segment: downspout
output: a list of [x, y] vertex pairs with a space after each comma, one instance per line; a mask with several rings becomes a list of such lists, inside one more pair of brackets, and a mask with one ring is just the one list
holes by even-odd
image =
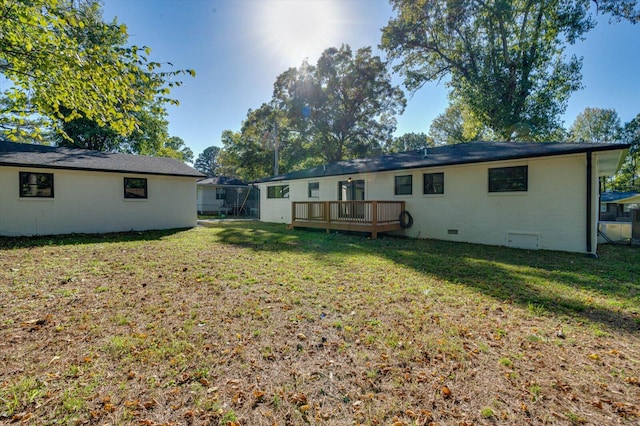
[[592, 218], [592, 185], [592, 151], [588, 151], [586, 154], [587, 164], [587, 170], [586, 177], [587, 181], [586, 190], [587, 191], [586, 198], [586, 247], [587, 255], [594, 257], [597, 257], [598, 254], [592, 253], [592, 230], [591, 226]]

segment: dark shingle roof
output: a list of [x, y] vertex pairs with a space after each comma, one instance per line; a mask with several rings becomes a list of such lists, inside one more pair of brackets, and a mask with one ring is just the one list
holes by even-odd
[[600, 201], [607, 203], [613, 203], [617, 201], [626, 199], [640, 195], [640, 193], [634, 192], [605, 192], [600, 194]]
[[228, 186], [248, 186], [247, 182], [235, 178], [224, 176], [215, 176], [204, 179], [200, 180], [196, 183], [199, 185], [218, 185], [223, 186], [221, 185]]
[[203, 177], [203, 175], [188, 165], [176, 159], [161, 157], [155, 157], [67, 148], [53, 147], [40, 145], [0, 141], [0, 166], [35, 167], [40, 168], [63, 169], [144, 174], [195, 177]]
[[420, 168], [518, 159], [551, 156], [596, 151], [601, 151], [627, 149], [630, 145], [618, 143], [560, 143], [550, 142], [540, 143], [473, 142], [453, 145], [447, 145], [427, 148], [426, 155], [424, 149], [384, 155], [377, 157], [341, 161], [259, 180], [255, 182], [270, 182], [350, 174]]

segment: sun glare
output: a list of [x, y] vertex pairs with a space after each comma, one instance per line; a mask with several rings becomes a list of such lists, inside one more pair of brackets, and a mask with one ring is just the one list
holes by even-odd
[[273, 59], [284, 62], [288, 66], [297, 66], [307, 57], [313, 64], [324, 49], [332, 46], [339, 47], [343, 42], [342, 28], [344, 24], [343, 17], [345, 13], [344, 2], [329, 0], [263, 0], [257, 4], [253, 14], [253, 28], [258, 43], [267, 54], [273, 55]]

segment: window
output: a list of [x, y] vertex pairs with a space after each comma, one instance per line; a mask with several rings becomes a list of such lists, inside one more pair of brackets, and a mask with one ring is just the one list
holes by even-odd
[[440, 172], [441, 173], [429, 173], [423, 175], [424, 181], [423, 194], [444, 194], [444, 173]]
[[403, 176], [395, 176], [395, 195], [412, 195], [412, 175], [405, 175]]
[[20, 192], [20, 197], [52, 198], [54, 197], [54, 185], [53, 174], [49, 173], [41, 173], [19, 172]]
[[124, 197], [131, 199], [147, 199], [147, 178], [124, 178]]
[[267, 189], [267, 198], [289, 198], [289, 185], [278, 185], [274, 186], [269, 186]]
[[319, 182], [309, 182], [308, 185], [308, 198], [319, 198]]
[[216, 188], [216, 199], [219, 200], [224, 200], [226, 196], [226, 192], [224, 188]]
[[501, 192], [524, 191], [528, 191], [528, 166], [518, 166], [514, 167], [489, 168], [489, 192]]

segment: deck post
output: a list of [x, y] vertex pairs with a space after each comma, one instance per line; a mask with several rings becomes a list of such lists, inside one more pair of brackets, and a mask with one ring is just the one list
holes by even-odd
[[296, 219], [295, 213], [296, 211], [296, 204], [295, 202], [291, 202], [291, 208], [292, 206], [291, 215], [291, 225], [293, 228], [293, 225]]
[[377, 239], [378, 214], [378, 205], [376, 200], [372, 200], [372, 231], [371, 236], [372, 234], [372, 239]]
[[323, 204], [323, 219], [326, 224], [326, 233], [330, 233], [330, 221], [331, 223], [330, 216], [330, 202], [328, 201], [324, 201]]

